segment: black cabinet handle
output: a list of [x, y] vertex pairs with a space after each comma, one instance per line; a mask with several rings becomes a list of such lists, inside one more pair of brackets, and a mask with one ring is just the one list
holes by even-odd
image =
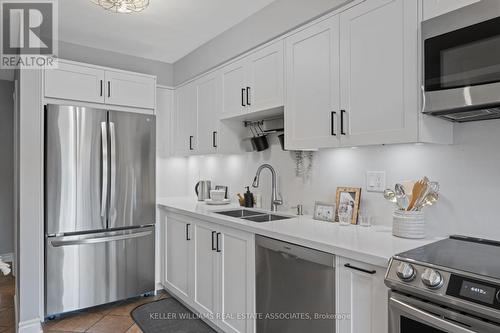
[[244, 108], [246, 106], [245, 101], [244, 95], [245, 93], [245, 88], [242, 88], [241, 93], [241, 103]]
[[111, 85], [109, 80], [108, 83], [108, 98], [111, 97]]
[[220, 237], [221, 233], [217, 233], [216, 236], [216, 251], [220, 253], [221, 252], [220, 245]]
[[341, 110], [341, 135], [346, 135], [344, 128], [344, 115], [346, 112], [345, 110]]
[[193, 140], [194, 136], [190, 136], [189, 139], [189, 150], [192, 150], [190, 151], [194, 150], [193, 145]]
[[190, 228], [191, 224], [186, 224], [186, 240], [189, 241], [191, 240], [190, 235]]
[[252, 88], [248, 87], [246, 89], [246, 97], [247, 105], [249, 106], [251, 105], [250, 98], [250, 92], [251, 90], [250, 89]]
[[359, 271], [372, 275], [376, 274], [376, 270], [368, 270], [361, 268], [353, 266], [350, 264], [348, 263], [344, 265], [344, 267], [355, 270]]
[[337, 112], [333, 111], [331, 113], [331, 134], [332, 136], [336, 136], [337, 134], [335, 132], [335, 119], [336, 113]]
[[216, 148], [217, 148], [217, 137], [216, 139], [217, 135], [217, 131], [213, 131], [213, 147]]
[[215, 237], [217, 233], [215, 232], [217, 231], [212, 231], [212, 250], [215, 251], [217, 250], [215, 243]]
[[103, 94], [103, 80], [100, 80], [100, 95], [102, 98]]

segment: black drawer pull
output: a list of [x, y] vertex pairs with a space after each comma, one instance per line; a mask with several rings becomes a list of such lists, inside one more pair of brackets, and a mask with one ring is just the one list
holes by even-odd
[[194, 136], [190, 136], [189, 139], [189, 150], [192, 150], [190, 151], [194, 150], [193, 145], [193, 140]]
[[217, 148], [217, 131], [213, 131], [213, 148]]
[[192, 224], [186, 224], [186, 240], [189, 241], [191, 240], [190, 235], [190, 225]]
[[103, 80], [100, 80], [100, 97], [104, 96], [103, 95]]
[[359, 271], [372, 275], [376, 274], [376, 270], [368, 270], [361, 268], [353, 266], [350, 264], [348, 263], [344, 265], [344, 267], [355, 270]]
[[251, 106], [250, 97], [250, 92], [251, 90], [250, 89], [252, 88], [248, 87], [246, 89], [246, 97], [247, 105], [250, 106]]
[[247, 106], [245, 104], [244, 93], [245, 95], [245, 88], [242, 88], [241, 93], [241, 103], [243, 107]]

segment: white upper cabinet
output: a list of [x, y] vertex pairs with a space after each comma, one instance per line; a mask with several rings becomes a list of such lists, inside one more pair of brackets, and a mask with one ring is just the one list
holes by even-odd
[[337, 313], [350, 315], [350, 320], [341, 320], [337, 321], [338, 329], [338, 333], [388, 333], [388, 289], [384, 284], [385, 268], [374, 266], [344, 258], [338, 257], [337, 274]]
[[58, 68], [45, 70], [45, 97], [68, 100], [73, 100], [97, 103], [104, 103], [105, 99], [105, 89], [104, 85], [105, 75], [104, 71], [101, 69], [70, 63], [59, 61]]
[[339, 119], [340, 110], [339, 91], [339, 20], [337, 15], [298, 32], [286, 39], [286, 88], [287, 86], [285, 109], [285, 132], [287, 149], [315, 149], [323, 147], [336, 147], [340, 144]]
[[168, 88], [158, 87], [157, 92], [156, 124], [156, 149], [158, 157], [166, 158], [172, 155], [173, 136], [172, 130], [173, 126], [174, 96], [174, 91]]
[[221, 107], [220, 80], [220, 76], [213, 74], [209, 74], [194, 82], [197, 92], [197, 117], [198, 127], [196, 152], [200, 154], [216, 153], [217, 151], [219, 138], [219, 114]]
[[284, 92], [284, 62], [283, 41], [279, 41], [248, 56], [248, 85], [246, 93], [246, 102], [249, 112], [269, 109], [277, 107], [283, 106], [284, 102], [283, 98]]
[[417, 49], [418, 5], [417, 1], [394, 0], [369, 0], [340, 13], [340, 36], [341, 138], [342, 146], [349, 146], [371, 144], [385, 144], [417, 141], [418, 117], [418, 94]]
[[254, 52], [243, 58], [222, 68], [220, 71], [222, 78], [222, 100], [223, 98], [221, 118], [225, 118], [234, 117], [242, 114], [265, 110], [283, 106], [284, 73], [283, 41], [278, 41]]
[[460, 8], [481, 1], [479, 0], [425, 0], [422, 1], [423, 5], [423, 12], [424, 20], [426, 20], [446, 13]]
[[156, 107], [156, 78], [153, 76], [104, 68], [95, 66], [62, 60], [58, 60], [58, 68], [44, 70], [45, 76], [44, 86], [46, 98], [113, 105], [122, 107], [135, 108], [154, 110]]
[[174, 150], [177, 155], [188, 155], [196, 152], [197, 142], [197, 90], [194, 83], [190, 83], [177, 89], [175, 93], [175, 106], [174, 129], [175, 140], [174, 141]]
[[115, 71], [105, 71], [106, 87], [106, 103], [116, 105], [143, 108], [154, 109], [156, 104], [155, 99], [156, 80], [153, 79], [149, 76], [144, 76]]
[[231, 64], [221, 69], [222, 83], [222, 100], [223, 100], [221, 117], [227, 117], [236, 115], [245, 112], [246, 106], [247, 105], [246, 94], [247, 87], [246, 82], [246, 59], [244, 59]]

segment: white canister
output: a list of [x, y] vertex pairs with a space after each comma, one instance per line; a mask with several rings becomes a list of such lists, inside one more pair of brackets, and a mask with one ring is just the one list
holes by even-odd
[[394, 212], [393, 217], [393, 235], [399, 237], [413, 239], [421, 239], [426, 237], [426, 228], [425, 217], [422, 211], [405, 211], [399, 210]]

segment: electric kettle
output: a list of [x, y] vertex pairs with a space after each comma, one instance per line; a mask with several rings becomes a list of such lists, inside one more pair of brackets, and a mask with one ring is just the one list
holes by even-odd
[[197, 183], [195, 187], [195, 192], [198, 198], [198, 201], [205, 201], [205, 200], [210, 198], [211, 182], [212, 181], [206, 180], [202, 180]]

